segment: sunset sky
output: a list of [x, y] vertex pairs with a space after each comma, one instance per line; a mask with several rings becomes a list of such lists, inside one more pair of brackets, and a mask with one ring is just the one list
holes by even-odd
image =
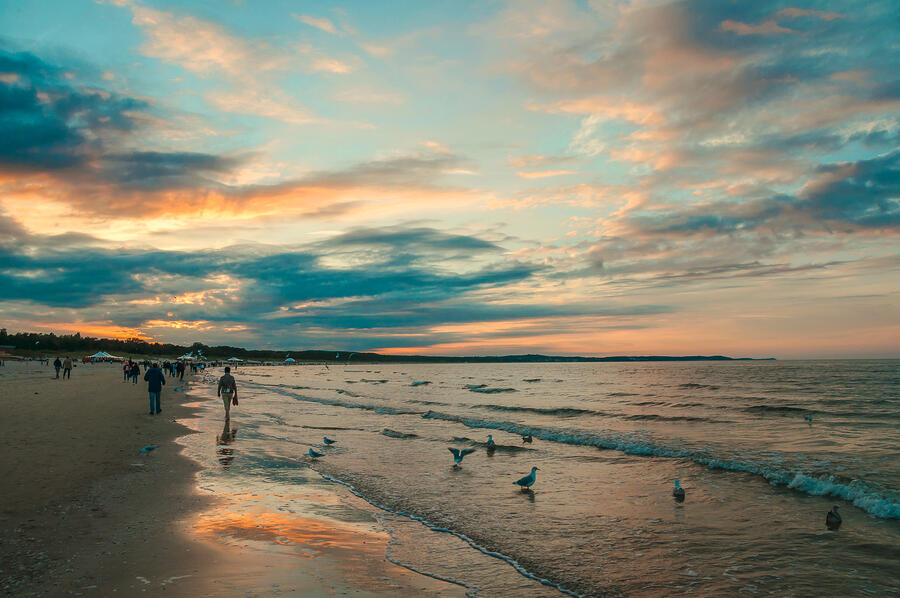
[[900, 14], [896, 1], [824, 2], [711, 1], [311, 2], [288, 1], [8, 0], [0, 3], [0, 325], [9, 329], [288, 349], [325, 348], [423, 354], [720, 354], [762, 357], [900, 356]]

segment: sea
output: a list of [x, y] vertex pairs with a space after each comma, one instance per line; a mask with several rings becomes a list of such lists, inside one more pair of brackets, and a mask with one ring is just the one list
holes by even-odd
[[[232, 414], [233, 440], [210, 442], [222, 426], [222, 403], [215, 395], [216, 369], [191, 388], [201, 412], [191, 427], [204, 433], [185, 439], [186, 452], [205, 465], [197, 483], [207, 491], [242, 495], [260, 521], [273, 513], [290, 518], [302, 489], [312, 483], [362, 503], [390, 540], [384, 558], [411, 571], [452, 583], [473, 596], [900, 596], [900, 360], [553, 363], [363, 364], [238, 367], [239, 403]], [[843, 522], [838, 532], [827, 530], [824, 518], [837, 505]], [[537, 466], [534, 485], [525, 492], [515, 483]], [[449, 448], [474, 449], [456, 468]], [[291, 534], [283, 531], [273, 543], [291, 551]], [[683, 503], [672, 497], [675, 479], [687, 492]], [[310, 447], [324, 456], [310, 458]], [[488, 450], [489, 434], [497, 448]]]

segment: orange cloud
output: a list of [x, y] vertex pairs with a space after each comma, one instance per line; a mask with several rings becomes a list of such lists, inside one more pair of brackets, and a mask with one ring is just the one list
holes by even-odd
[[576, 171], [566, 170], [551, 170], [547, 171], [521, 171], [517, 172], [517, 176], [527, 179], [535, 179], [560, 176], [578, 174]]
[[720, 29], [724, 31], [730, 31], [742, 35], [767, 35], [790, 34], [797, 33], [794, 30], [781, 26], [773, 20], [766, 21], [760, 24], [752, 25], [732, 20], [725, 20], [720, 24]]

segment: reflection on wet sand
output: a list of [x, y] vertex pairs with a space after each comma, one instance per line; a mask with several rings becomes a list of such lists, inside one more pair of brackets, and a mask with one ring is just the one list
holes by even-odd
[[237, 428], [231, 428], [230, 421], [226, 420], [225, 425], [221, 433], [216, 438], [217, 447], [216, 452], [219, 463], [227, 470], [234, 458], [234, 449], [226, 447], [233, 443], [236, 438], [237, 432]]
[[[409, 582], [431, 585], [432, 581], [395, 566], [384, 559], [390, 537], [387, 533], [375, 531], [371, 526], [350, 523], [292, 513], [275, 513], [259, 507], [252, 507], [246, 512], [207, 513], [194, 523], [193, 530], [200, 538], [226, 544], [231, 543], [252, 547], [266, 554], [276, 553], [328, 562], [328, 567], [334, 569], [342, 583], [377, 594], [408, 595], [404, 588]], [[461, 588], [450, 585], [440, 589], [452, 595], [462, 595]], [[320, 569], [325, 563], [319, 562]]]

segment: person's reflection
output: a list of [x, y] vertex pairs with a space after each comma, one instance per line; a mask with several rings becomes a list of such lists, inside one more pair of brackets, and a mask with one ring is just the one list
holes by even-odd
[[234, 449], [227, 447], [235, 441], [237, 432], [237, 428], [230, 428], [230, 421], [226, 421], [221, 434], [216, 437], [217, 451], [217, 457], [221, 465], [227, 470], [234, 458]]

